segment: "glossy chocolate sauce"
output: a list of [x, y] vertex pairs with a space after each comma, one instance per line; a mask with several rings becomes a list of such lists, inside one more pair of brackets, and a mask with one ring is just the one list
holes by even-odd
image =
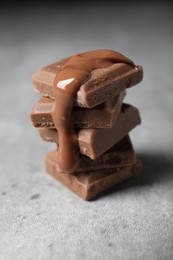
[[79, 151], [77, 134], [74, 128], [74, 125], [72, 113], [73, 106], [76, 99], [77, 93], [80, 88], [80, 86], [90, 78], [91, 71], [96, 69], [103, 68], [113, 65], [115, 63], [125, 63], [134, 66], [133, 62], [121, 54], [111, 50], [98, 50], [82, 53], [77, 54], [69, 58], [64, 60], [59, 63], [61, 67], [56, 76], [54, 82], [54, 88], [55, 104], [53, 109], [52, 114], [53, 121], [58, 132], [59, 138], [59, 147], [57, 153], [57, 161], [59, 170], [65, 173], [75, 172], [74, 171], [78, 166], [78, 155]]

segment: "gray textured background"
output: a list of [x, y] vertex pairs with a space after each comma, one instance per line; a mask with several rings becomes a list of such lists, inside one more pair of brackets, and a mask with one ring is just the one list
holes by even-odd
[[[126, 5], [115, 5], [108, 3], [93, 4], [90, 8], [86, 3], [80, 6], [39, 6], [33, 7], [29, 6], [12, 8], [0, 8], [0, 113], [0, 259], [6, 260], [21, 259], [57, 259], [104, 259], [131, 260], [136, 259], [169, 260], [173, 259], [173, 140], [173, 38], [172, 17], [173, 9], [171, 5], [156, 4]], [[143, 161], [144, 166], [141, 176], [107, 192], [92, 203], [83, 201], [45, 173], [44, 164], [44, 156], [49, 150], [54, 149], [54, 145], [42, 142], [39, 138], [37, 130], [32, 128], [29, 119], [29, 112], [38, 99], [38, 95], [33, 92], [30, 78], [33, 72], [40, 67], [77, 52], [101, 48], [114, 49], [128, 56], [144, 67], [144, 80], [140, 85], [128, 90], [126, 100], [140, 109], [143, 122], [141, 126], [136, 128], [131, 134], [135, 149]]]

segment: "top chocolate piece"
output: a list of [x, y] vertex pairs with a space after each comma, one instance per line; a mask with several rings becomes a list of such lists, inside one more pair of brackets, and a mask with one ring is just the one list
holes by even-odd
[[[94, 69], [91, 73], [90, 77], [87, 81], [83, 83], [77, 93], [77, 99], [75, 105], [83, 107], [87, 107], [90, 108], [100, 104], [104, 102], [111, 96], [119, 93], [127, 88], [131, 87], [139, 83], [142, 80], [143, 74], [142, 66], [119, 62], [104, 68]], [[32, 77], [32, 79], [35, 91], [38, 92], [44, 96], [54, 99], [54, 93], [53, 86], [55, 78], [60, 71], [62, 70], [63, 66], [64, 60], [52, 64], [38, 70]]]

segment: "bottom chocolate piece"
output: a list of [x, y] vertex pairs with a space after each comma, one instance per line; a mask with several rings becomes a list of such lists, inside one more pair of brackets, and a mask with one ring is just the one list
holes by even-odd
[[56, 162], [56, 153], [52, 152], [49, 152], [45, 159], [46, 167], [47, 172], [79, 196], [85, 200], [91, 200], [99, 194], [104, 191], [116, 185], [117, 184], [122, 182], [133, 176], [138, 174], [141, 168], [141, 164], [140, 160], [137, 160], [135, 164], [132, 166], [125, 167], [121, 168], [109, 169], [105, 169], [96, 171], [84, 172], [69, 174], [65, 174], [58, 172]]

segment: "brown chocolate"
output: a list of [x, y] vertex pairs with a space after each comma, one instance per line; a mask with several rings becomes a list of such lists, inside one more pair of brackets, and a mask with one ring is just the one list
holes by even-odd
[[[127, 136], [124, 138], [118, 143], [106, 152], [97, 158], [98, 159], [93, 160], [86, 156], [81, 154], [79, 154], [79, 165], [75, 172], [80, 172], [86, 171], [84, 172], [91, 171], [114, 168], [120, 168], [130, 166], [134, 164], [136, 160], [136, 156], [131, 142], [129, 136]], [[56, 153], [56, 151], [55, 151], [51, 153]], [[57, 165], [57, 170], [58, 168], [58, 163]]]
[[56, 157], [55, 153], [49, 152], [45, 159], [46, 169], [48, 173], [58, 180], [72, 191], [85, 200], [90, 200], [94, 199], [97, 195], [106, 190], [116, 185], [125, 181], [131, 177], [137, 175], [139, 172], [141, 167], [139, 159], [135, 164], [131, 166], [121, 168], [107, 169], [100, 170], [96, 171], [85, 172], [66, 174], [61, 173], [57, 170]]
[[30, 114], [31, 120], [35, 126], [39, 128], [40, 136], [47, 141], [53, 141], [57, 143], [57, 150], [48, 154], [45, 159], [47, 172], [81, 197], [86, 200], [91, 200], [101, 192], [125, 180], [139, 172], [141, 165], [134, 152], [128, 133], [136, 126], [140, 123], [140, 116], [138, 111], [135, 107], [122, 103], [125, 89], [134, 86], [142, 80], [143, 74], [142, 67], [134, 64], [131, 60], [119, 53], [109, 50], [97, 50], [74, 55], [54, 64], [48, 66], [36, 72], [32, 77], [35, 90], [43, 95]]
[[[78, 135], [78, 140], [79, 148], [81, 153], [88, 156], [92, 159], [96, 159], [99, 156], [104, 153], [117, 143], [128, 134], [129, 130], [130, 131], [141, 122], [139, 113], [137, 109], [137, 108], [127, 104], [123, 104], [121, 112], [117, 118], [117, 119], [112, 128], [102, 129], [85, 129], [79, 130]], [[39, 132], [43, 140], [48, 141], [52, 141], [58, 143], [58, 135], [56, 130], [52, 129], [41, 128], [40, 127]]]
[[[106, 68], [98, 69], [92, 71], [90, 79], [88, 81], [81, 85], [80, 89], [77, 94], [77, 99], [75, 105], [83, 107], [94, 107], [106, 101], [110, 96], [118, 94], [127, 88], [129, 88], [139, 83], [142, 79], [143, 75], [143, 71], [141, 66], [137, 65], [134, 67], [121, 63], [117, 63]], [[46, 97], [51, 97], [49, 98], [54, 99], [53, 85], [56, 75], [59, 71], [62, 65], [59, 65], [59, 61], [55, 63], [47, 66], [38, 70], [34, 75], [33, 73], [32, 79], [35, 91], [41, 94]]]
[[[125, 92], [121, 92], [120, 94], [114, 97], [109, 98], [106, 102], [99, 105], [91, 109], [76, 107], [73, 108], [73, 113], [75, 125], [76, 128], [111, 128], [121, 110], [121, 107], [123, 99], [125, 95]], [[55, 128], [52, 117], [51, 113], [53, 109], [54, 104], [54, 100], [45, 97], [41, 97], [32, 110], [30, 114], [31, 121], [34, 127], [39, 127]]]

